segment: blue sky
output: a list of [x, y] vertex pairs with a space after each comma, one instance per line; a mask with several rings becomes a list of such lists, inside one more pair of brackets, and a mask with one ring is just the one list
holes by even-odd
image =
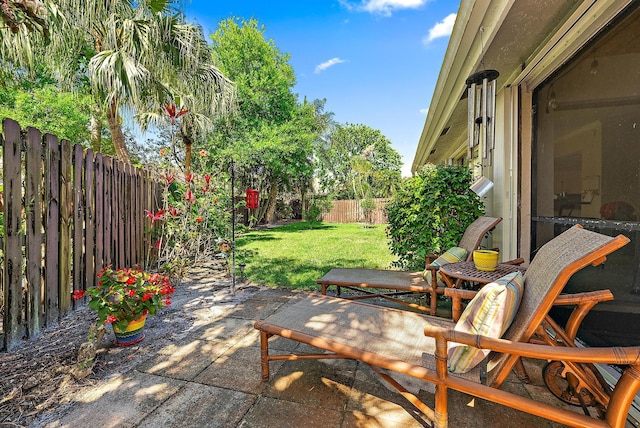
[[265, 38], [273, 40], [280, 51], [291, 55], [290, 62], [296, 75], [297, 83], [293, 90], [301, 99], [326, 99], [326, 110], [335, 113], [334, 119], [340, 123], [364, 124], [381, 131], [403, 157], [403, 175], [408, 176], [447, 45], [459, 3], [451, 0], [237, 0], [223, 1], [187, 0], [185, 8], [187, 19], [202, 26], [207, 37], [215, 31], [219, 22], [230, 17], [254, 18], [266, 28]]

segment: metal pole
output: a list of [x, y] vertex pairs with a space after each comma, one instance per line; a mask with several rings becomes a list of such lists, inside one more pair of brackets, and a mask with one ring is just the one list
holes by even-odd
[[231, 164], [231, 194], [232, 224], [232, 240], [231, 244], [232, 258], [232, 264], [231, 268], [232, 278], [232, 287], [231, 292], [234, 297], [235, 295], [236, 280], [235, 271], [235, 208], [235, 172], [234, 163], [232, 159]]

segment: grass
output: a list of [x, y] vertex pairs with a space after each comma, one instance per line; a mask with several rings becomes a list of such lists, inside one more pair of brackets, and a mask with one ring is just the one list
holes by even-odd
[[311, 229], [308, 222], [298, 222], [279, 227], [252, 231], [236, 239], [236, 263], [245, 263], [244, 275], [254, 282], [268, 286], [281, 286], [295, 289], [318, 290], [316, 280], [335, 267], [387, 269], [396, 258], [390, 252], [384, 224], [366, 228], [359, 224], [319, 223]]

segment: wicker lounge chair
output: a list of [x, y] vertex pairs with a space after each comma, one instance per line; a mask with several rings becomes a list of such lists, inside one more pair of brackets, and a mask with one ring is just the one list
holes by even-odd
[[[366, 363], [439, 427], [446, 427], [448, 422], [447, 392], [450, 388], [523, 411], [568, 425], [584, 427], [623, 427], [633, 398], [640, 388], [640, 347], [618, 348], [586, 348], [564, 347], [527, 343], [539, 328], [570, 277], [585, 266], [601, 264], [609, 254], [630, 241], [622, 235], [612, 238], [574, 226], [545, 245], [540, 249], [524, 276], [524, 294], [513, 324], [500, 339], [468, 334], [453, 329], [455, 322], [441, 318], [324, 296], [311, 296], [284, 308], [264, 320], [255, 323], [255, 328], [260, 330], [262, 373], [264, 381], [269, 379], [269, 361], [280, 360], [350, 358]], [[521, 356], [549, 360], [628, 365], [610, 396], [604, 421], [562, 409], [498, 389]], [[461, 343], [494, 351], [479, 365], [463, 375], [448, 373], [448, 341]], [[267, 340], [276, 335], [320, 348], [321, 353], [297, 355], [270, 355]], [[397, 380], [409, 376], [427, 385], [435, 384], [435, 406], [432, 410]], [[578, 303], [578, 312], [589, 307], [588, 298], [583, 295], [583, 304]]]
[[[337, 286], [337, 295], [341, 296], [341, 287], [365, 293], [349, 299], [358, 300], [379, 297], [412, 307], [436, 316], [437, 294], [443, 294], [446, 287], [438, 282], [437, 277], [438, 266], [431, 264], [438, 255], [427, 255], [425, 269], [431, 271], [431, 284], [422, 278], [422, 272], [397, 271], [387, 270], [340, 268], [334, 268], [316, 282], [321, 285], [321, 293], [325, 295], [329, 286], [333, 285]], [[473, 261], [473, 251], [479, 248], [484, 237], [503, 219], [483, 216], [475, 220], [465, 231], [458, 245], [466, 250], [467, 254], [466, 261]], [[429, 308], [396, 298], [396, 296], [406, 295], [413, 293], [426, 293], [431, 303]], [[390, 292], [384, 292], [380, 291], [374, 292], [367, 290], [372, 288], [390, 290]]]

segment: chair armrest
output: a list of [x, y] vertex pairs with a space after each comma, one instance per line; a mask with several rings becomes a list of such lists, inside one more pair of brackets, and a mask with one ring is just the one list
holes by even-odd
[[444, 291], [444, 295], [452, 298], [452, 320], [457, 323], [462, 313], [462, 300], [470, 300], [474, 298], [477, 293], [477, 290], [468, 290], [464, 289], [452, 288], [447, 287]]
[[475, 335], [430, 324], [424, 328], [424, 335], [449, 342], [457, 342], [482, 349], [486, 349], [507, 354], [539, 359], [570, 361], [585, 363], [613, 364], [624, 365], [640, 365], [640, 346], [622, 347], [589, 347], [585, 348], [571, 347], [564, 347], [518, 342], [502, 339], [498, 339], [480, 335]]
[[504, 264], [514, 265], [518, 266], [522, 264], [525, 260], [522, 258], [519, 258], [511, 260], [502, 262], [500, 263]]
[[433, 260], [434, 260], [440, 256], [441, 255], [434, 253], [432, 253], [425, 256], [425, 266], [429, 266]]
[[567, 321], [566, 325], [564, 329], [569, 338], [574, 341], [579, 328], [582, 322], [588, 313], [597, 303], [614, 300], [614, 296], [610, 290], [605, 290], [598, 290], [589, 292], [570, 294], [562, 294], [555, 299], [554, 305], [563, 306], [576, 306], [573, 310]]

